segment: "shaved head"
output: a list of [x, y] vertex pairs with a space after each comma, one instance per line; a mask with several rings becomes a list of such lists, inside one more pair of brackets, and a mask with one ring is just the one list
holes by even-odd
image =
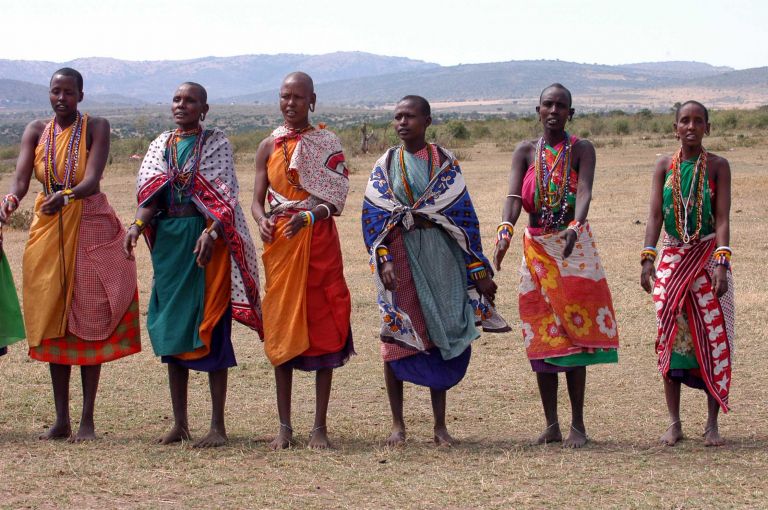
[[563, 85], [559, 83], [554, 83], [543, 89], [540, 95], [540, 104], [542, 98], [547, 91], [554, 89], [563, 91], [566, 95], [568, 99], [568, 107], [570, 108], [572, 105], [572, 96], [570, 90]]
[[188, 86], [195, 89], [199, 92], [201, 100], [203, 104], [207, 104], [207, 92], [205, 88], [200, 84], [195, 82], [188, 81], [179, 85], [179, 89], [183, 86]]
[[314, 84], [312, 78], [306, 73], [299, 71], [289, 73], [284, 79], [282, 83], [287, 83], [292, 82], [297, 83], [301, 83], [307, 86], [310, 94], [314, 93]]

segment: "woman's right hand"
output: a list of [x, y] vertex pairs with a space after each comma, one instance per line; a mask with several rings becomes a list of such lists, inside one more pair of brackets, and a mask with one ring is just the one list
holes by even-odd
[[262, 216], [257, 222], [258, 227], [260, 236], [263, 242], [268, 243], [272, 243], [275, 229], [275, 222], [274, 218], [269, 218]]
[[494, 267], [497, 271], [501, 271], [501, 264], [504, 258], [506, 253], [510, 246], [510, 240], [503, 238], [498, 241], [495, 247], [493, 257]]
[[395, 271], [394, 263], [391, 261], [380, 263], [379, 272], [380, 278], [386, 290], [391, 291], [395, 291], [397, 287], [397, 279]]
[[652, 291], [655, 280], [655, 267], [653, 261], [648, 259], [643, 261], [642, 266], [640, 278], [640, 283], [642, 287], [649, 295]]
[[132, 260], [134, 259], [133, 254], [133, 249], [136, 247], [137, 241], [140, 235], [139, 228], [134, 224], [129, 227], [124, 237], [123, 246], [123, 250], [125, 255], [127, 259]]
[[8, 201], [2, 201], [0, 204], [0, 223], [7, 223], [11, 215], [15, 209], [12, 204]]

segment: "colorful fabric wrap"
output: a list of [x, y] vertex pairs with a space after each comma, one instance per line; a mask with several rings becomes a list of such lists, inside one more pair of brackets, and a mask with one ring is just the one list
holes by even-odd
[[526, 229], [524, 240], [524, 255], [520, 271], [519, 311], [522, 323], [523, 338], [529, 360], [544, 360], [550, 364], [562, 366], [581, 366], [597, 362], [612, 362], [617, 360], [615, 355], [605, 356], [604, 350], [616, 350], [619, 345], [619, 338], [611, 296], [589, 224], [585, 223], [576, 241], [573, 252], [565, 261], [562, 256], [563, 241], [557, 233], [533, 236], [530, 227]]
[[[231, 256], [231, 310], [234, 319], [263, 335], [257, 254], [249, 232], [245, 216], [238, 201], [239, 187], [234, 167], [233, 153], [229, 142], [222, 131], [215, 129], [204, 131], [205, 140], [198, 171], [193, 184], [191, 200], [204, 217], [217, 221], [223, 231], [223, 236]], [[170, 183], [166, 172], [168, 164], [165, 154], [168, 139], [175, 132], [167, 131], [158, 136], [150, 145], [140, 168], [137, 178], [137, 196], [139, 205], [145, 204]], [[145, 228], [143, 233], [151, 250], [155, 239], [155, 227], [150, 223]]]
[[[264, 242], [263, 259], [266, 283], [263, 305], [264, 321], [264, 351], [272, 365], [310, 371], [343, 366], [355, 351], [351, 331], [351, 296], [344, 277], [342, 251], [335, 220], [330, 216], [302, 228], [291, 238], [285, 237], [284, 231], [292, 216], [326, 201], [333, 204], [337, 211], [343, 210], [348, 182], [342, 167], [344, 158], [338, 140], [331, 132], [319, 129], [320, 135], [313, 135], [314, 131], [275, 137], [274, 149], [267, 162], [269, 215], [276, 222], [272, 242]], [[293, 171], [308, 178], [294, 179]], [[280, 135], [286, 130], [279, 129], [273, 134]], [[298, 150], [304, 151], [302, 156], [295, 155]]]
[[[300, 201], [284, 201], [272, 207], [272, 214], [277, 214], [286, 209], [311, 210], [322, 202], [328, 202], [336, 208], [335, 214], [340, 215], [343, 210], [349, 190], [348, 172], [341, 144], [337, 136], [332, 132], [322, 128], [309, 130], [298, 134], [281, 125], [271, 133], [276, 147], [289, 139], [297, 139], [297, 143], [290, 158], [289, 171], [296, 173], [301, 188], [307, 191], [310, 196]], [[269, 200], [271, 206], [273, 200]]]
[[24, 325], [15, 285], [7, 258], [2, 249], [2, 236], [0, 233], [0, 316], [2, 319], [0, 322], [0, 348], [4, 348], [25, 338], [25, 332]]
[[[400, 227], [410, 232], [415, 226], [415, 213], [443, 229], [462, 251], [465, 266], [479, 260], [483, 263], [489, 275], [493, 275], [490, 263], [483, 254], [478, 219], [461, 170], [453, 154], [441, 147], [436, 147], [445, 160], [428, 184], [425, 192], [412, 204], [404, 203], [396, 198], [388, 173], [390, 163], [399, 148], [393, 146], [375, 164], [366, 188], [362, 212], [362, 232], [374, 274], [381, 320], [380, 333], [382, 337], [420, 352], [426, 349], [425, 339], [418, 333], [410, 316], [396, 303], [393, 293], [384, 288], [375, 259], [376, 249], [393, 229]], [[490, 332], [508, 331], [509, 327], [493, 306], [480, 296], [467, 268], [466, 273], [467, 295], [475, 313], [476, 323], [482, 323], [483, 329]]]
[[716, 267], [712, 254], [715, 247], [715, 234], [709, 234], [696, 243], [686, 244], [666, 234], [664, 241], [664, 246], [660, 254], [653, 291], [653, 298], [657, 315], [658, 334], [656, 344], [659, 370], [664, 377], [670, 376], [674, 345], [679, 331], [679, 315], [684, 312], [695, 351], [699, 374], [705, 384], [708, 394], [715, 398], [725, 413], [729, 408], [729, 391], [731, 380], [733, 343], [734, 339], [734, 311], [733, 284], [730, 269], [728, 273], [728, 291], [719, 298], [715, 295], [712, 283], [712, 275]]

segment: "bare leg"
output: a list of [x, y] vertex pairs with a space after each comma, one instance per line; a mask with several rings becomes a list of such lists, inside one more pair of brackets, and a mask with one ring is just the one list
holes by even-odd
[[674, 446], [678, 441], [683, 439], [682, 427], [680, 417], [681, 387], [681, 383], [679, 382], [664, 378], [664, 389], [666, 402], [668, 410], [670, 424], [664, 433], [660, 438], [661, 443], [668, 446]]
[[711, 395], [707, 394], [708, 402], [708, 416], [706, 428], [704, 434], [705, 442], [705, 446], [721, 446], [725, 443], [724, 439], [720, 436], [718, 426], [718, 418], [720, 407], [718, 403]]
[[558, 373], [536, 373], [537, 381], [546, 421], [546, 427], [537, 440], [537, 444], [543, 444], [562, 441], [562, 435], [559, 427], [557, 403], [558, 377]]
[[579, 448], [585, 445], [588, 440], [583, 418], [583, 414], [586, 380], [586, 366], [577, 367], [570, 371], [566, 372], [566, 377], [567, 385], [572, 412], [572, 421], [570, 430], [568, 436], [563, 443], [563, 447], [574, 448]]
[[212, 404], [212, 413], [210, 429], [208, 433], [194, 444], [193, 447], [200, 448], [223, 446], [227, 441], [224, 416], [227, 391], [228, 369], [224, 368], [213, 372], [209, 372], [209, 382]]
[[187, 395], [189, 375], [189, 370], [182, 366], [172, 363], [168, 363], [169, 384], [174, 418], [174, 424], [171, 430], [157, 441], [161, 444], [169, 444], [186, 440], [191, 440], [191, 435], [189, 431], [187, 409]]
[[326, 449], [331, 447], [327, 434], [327, 424], [326, 420], [332, 384], [333, 369], [327, 368], [316, 371], [316, 408], [315, 419], [308, 446], [314, 449]]
[[70, 442], [81, 442], [95, 439], [94, 410], [96, 397], [100, 376], [101, 364], [90, 366], [81, 366], [80, 370], [83, 390], [83, 406], [81, 419], [78, 431], [76, 435], [70, 438]]
[[406, 439], [406, 429], [403, 414], [403, 382], [397, 379], [394, 374], [388, 363], [384, 362], [384, 371], [387, 393], [392, 415], [392, 423], [391, 434], [386, 441], [386, 445], [391, 447], [404, 446]]
[[69, 410], [69, 387], [71, 371], [71, 366], [51, 363], [50, 362], [49, 367], [52, 382], [56, 414], [56, 420], [53, 426], [38, 437], [42, 440], [63, 439], [69, 438], [71, 434], [71, 428]]
[[441, 390], [430, 389], [431, 400], [432, 404], [434, 419], [434, 442], [439, 446], [452, 446], [457, 442], [448, 432], [445, 419], [446, 413], [446, 409], [447, 391]]
[[293, 430], [291, 424], [291, 402], [292, 384], [293, 368], [281, 365], [274, 368], [275, 375], [278, 413], [280, 424], [278, 433], [274, 440], [270, 443], [269, 447], [274, 450], [287, 448], [291, 445]]

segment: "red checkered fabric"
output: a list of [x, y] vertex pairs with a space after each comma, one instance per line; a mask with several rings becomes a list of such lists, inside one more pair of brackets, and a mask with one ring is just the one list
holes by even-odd
[[43, 339], [39, 346], [29, 349], [29, 356], [36, 360], [51, 363], [67, 365], [96, 365], [121, 358], [141, 351], [138, 292], [134, 290], [133, 299], [127, 310], [110, 336], [104, 340], [96, 341], [85, 341], [69, 332], [65, 337], [49, 339]]
[[137, 287], [137, 281], [135, 261], [127, 259], [121, 249], [125, 231], [103, 192], [84, 198], [75, 266], [74, 289], [68, 317], [67, 331], [77, 338], [87, 341], [100, 341], [117, 327], [131, 303]]
[[[397, 277], [397, 289], [395, 293], [395, 299], [397, 306], [408, 314], [416, 331], [425, 343], [425, 348], [430, 350], [434, 345], [429, 339], [425, 321], [411, 272], [404, 243], [399, 229], [395, 229], [388, 237], [388, 247], [394, 263]], [[404, 358], [416, 354], [421, 351], [404, 347], [398, 344], [390, 342], [381, 342], [381, 351], [382, 359], [386, 362]]]

